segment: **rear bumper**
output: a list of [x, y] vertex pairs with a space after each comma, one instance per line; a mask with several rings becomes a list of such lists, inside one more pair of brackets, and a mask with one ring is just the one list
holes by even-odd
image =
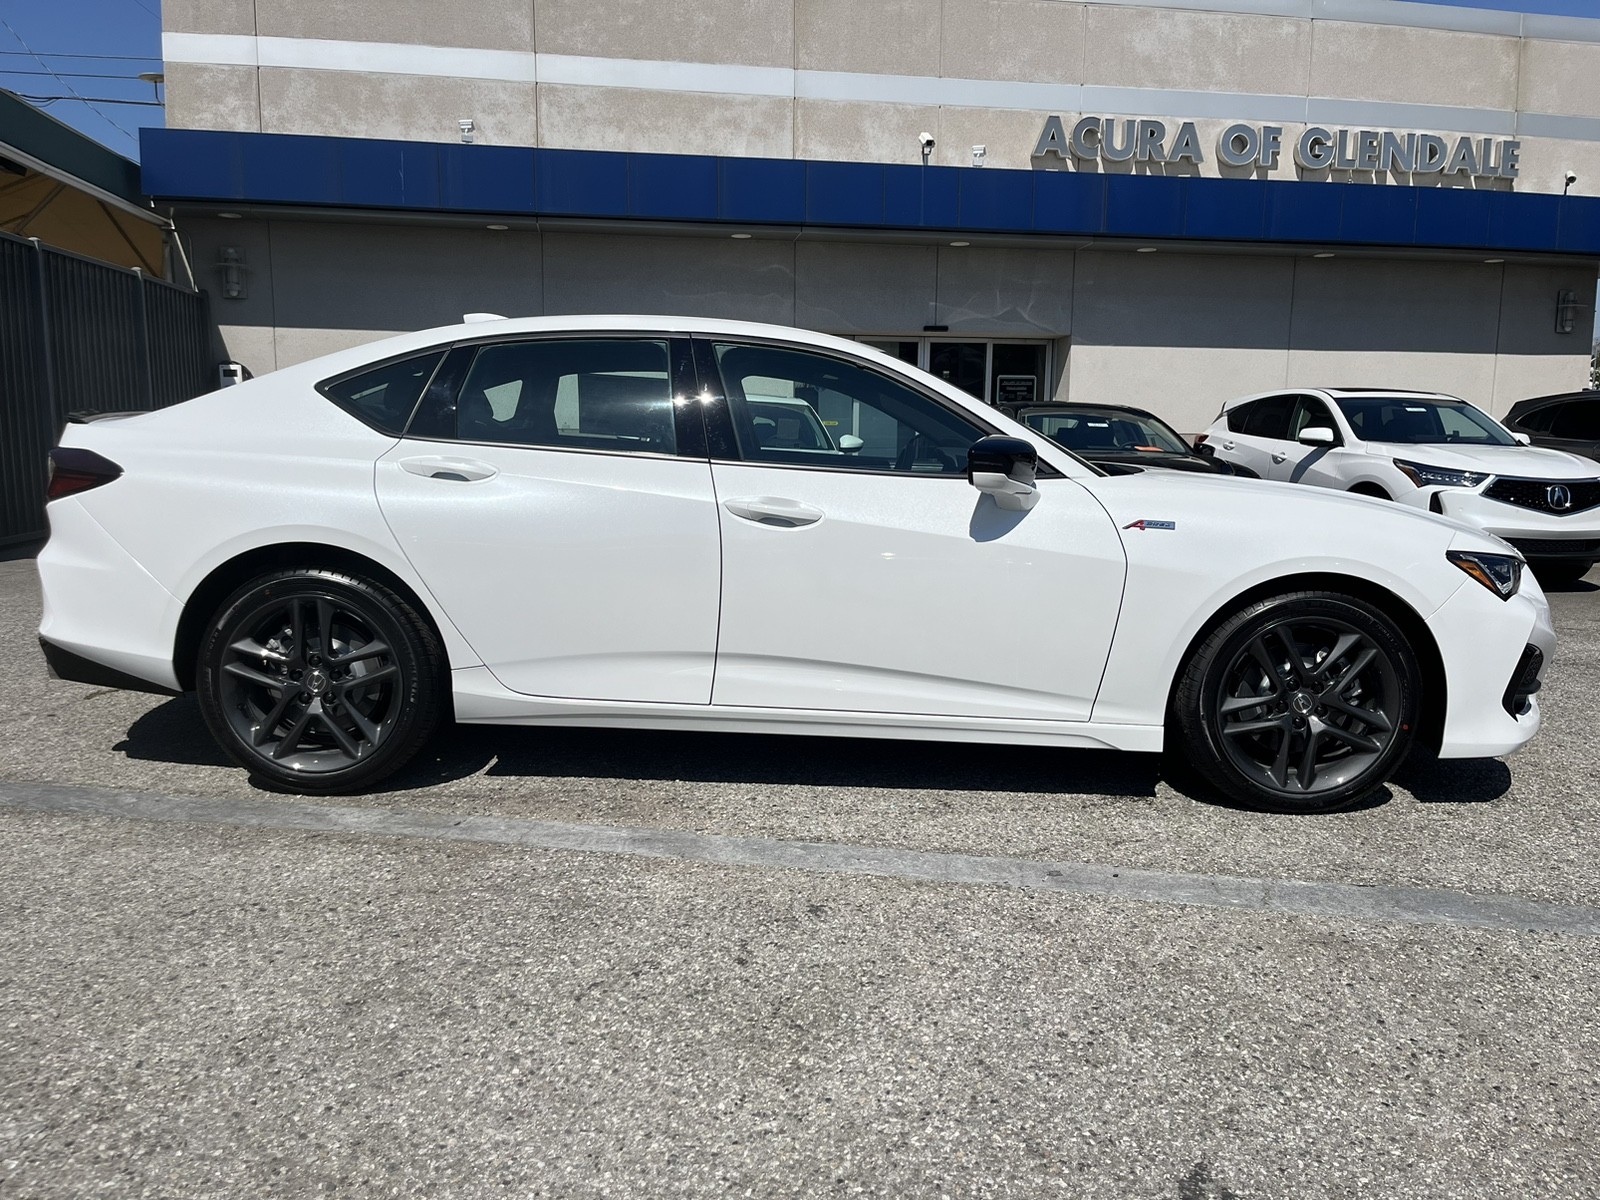
[[170, 694], [180, 691], [172, 656], [182, 604], [162, 586], [88, 513], [75, 497], [48, 504], [52, 535], [37, 557], [43, 603], [39, 639], [50, 647], [45, 655], [61, 678]]
[[41, 636], [39, 644], [52, 677], [61, 680], [105, 687], [167, 695], [182, 695], [178, 689], [159, 685], [97, 662], [54, 643]]

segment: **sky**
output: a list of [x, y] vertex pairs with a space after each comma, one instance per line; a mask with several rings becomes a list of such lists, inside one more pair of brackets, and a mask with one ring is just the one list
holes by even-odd
[[136, 78], [140, 73], [161, 71], [159, 0], [0, 0], [0, 87], [28, 97], [62, 97], [34, 100], [44, 111], [125, 156], [138, 160], [138, 128], [163, 124], [163, 108], [148, 103], [156, 99], [155, 87]]

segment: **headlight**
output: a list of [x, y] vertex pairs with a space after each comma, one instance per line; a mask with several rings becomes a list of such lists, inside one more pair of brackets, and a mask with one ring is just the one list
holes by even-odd
[[1398, 459], [1393, 459], [1394, 465], [1416, 486], [1476, 487], [1489, 478], [1489, 474], [1440, 467]]
[[1503, 600], [1507, 600], [1519, 590], [1524, 561], [1516, 556], [1489, 553], [1477, 551], [1451, 550], [1446, 553], [1447, 559], [1475, 580], [1493, 592]]

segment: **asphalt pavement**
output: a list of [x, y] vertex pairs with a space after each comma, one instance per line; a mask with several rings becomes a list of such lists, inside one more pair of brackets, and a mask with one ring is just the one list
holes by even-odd
[[825, 739], [498, 729], [453, 730], [379, 795], [310, 800], [261, 791], [218, 755], [193, 703], [50, 681], [34, 644], [39, 599], [31, 561], [0, 562], [0, 1197], [533, 1196], [1478, 1197], [1595, 1195], [1600, 1174], [1599, 1036], [1600, 868], [1595, 867], [1600, 576], [1552, 597], [1560, 643], [1543, 697], [1547, 725], [1534, 745], [1513, 759], [1413, 765], [1371, 806], [1332, 816], [1294, 818], [1241, 812], [1174, 791], [1153, 756]]

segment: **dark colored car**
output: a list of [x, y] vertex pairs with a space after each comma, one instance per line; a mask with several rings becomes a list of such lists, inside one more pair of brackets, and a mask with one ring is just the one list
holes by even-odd
[[1588, 390], [1521, 400], [1512, 406], [1504, 423], [1512, 432], [1527, 435], [1535, 445], [1562, 450], [1600, 461], [1600, 391]]
[[1115, 472], [1131, 467], [1171, 469], [1220, 474], [1235, 474], [1233, 467], [1195, 451], [1178, 433], [1152, 413], [1134, 407], [1108, 404], [1057, 403], [1003, 406], [1007, 414], [1084, 459]]

